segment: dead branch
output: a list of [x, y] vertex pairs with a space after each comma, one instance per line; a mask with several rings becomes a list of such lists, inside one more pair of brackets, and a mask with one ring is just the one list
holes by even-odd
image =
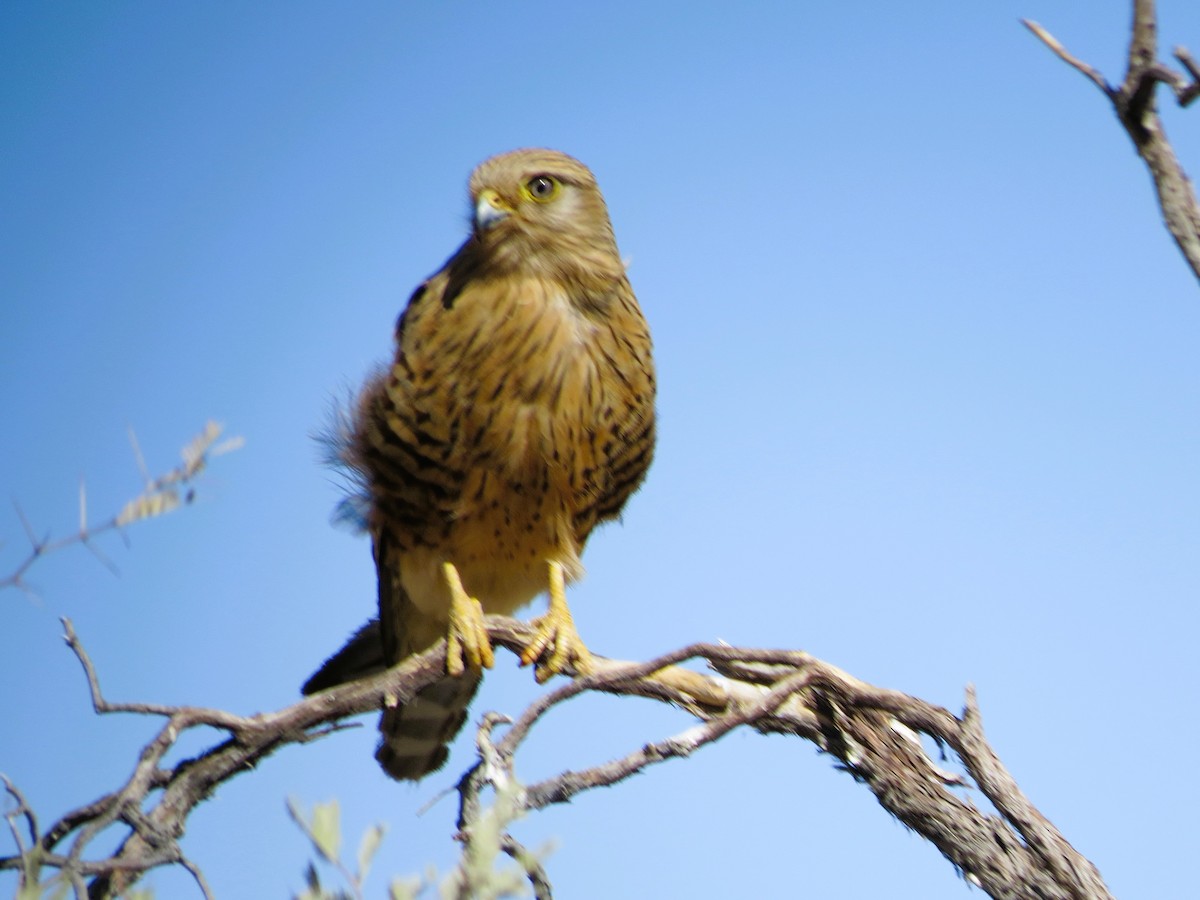
[[1098, 70], [1075, 57], [1043, 27], [1031, 20], [1021, 20], [1058, 57], [1085, 76], [1105, 94], [1139, 154], [1147, 166], [1155, 185], [1164, 221], [1196, 277], [1200, 279], [1200, 211], [1192, 185], [1175, 155], [1156, 110], [1155, 89], [1160, 83], [1170, 87], [1180, 107], [1188, 107], [1200, 94], [1200, 70], [1186, 49], [1178, 47], [1173, 54], [1188, 75], [1177, 72], [1157, 59], [1157, 26], [1154, 0], [1135, 0], [1126, 74], [1120, 86], [1112, 86]]
[[[530, 705], [494, 743], [491, 730], [508, 719], [489, 713], [479, 734], [479, 763], [460, 779], [459, 838], [468, 848], [483, 808], [479, 795], [487, 786], [519, 798], [519, 813], [566, 801], [588, 789], [614, 784], [659, 762], [690, 755], [738, 727], [799, 736], [837, 759], [840, 767], [869, 788], [883, 807], [938, 848], [968, 880], [996, 898], [1110, 898], [1098, 872], [1026, 798], [985, 739], [974, 691], [969, 689], [961, 716], [907, 694], [868, 685], [834, 666], [799, 651], [747, 649], [700, 642], [642, 663], [597, 658], [595, 672], [562, 684]], [[344, 720], [406, 699], [444, 675], [445, 641], [388, 671], [313, 695], [279, 711], [246, 716], [215, 709], [106, 701], [94, 665], [68, 620], [64, 620], [67, 643], [82, 665], [96, 712], [158, 716], [166, 720], [156, 736], [142, 749], [132, 776], [114, 791], [62, 817], [43, 832], [16, 786], [7, 786], [19, 809], [8, 815], [12, 828], [21, 819], [32, 837], [18, 842], [18, 855], [0, 858], [0, 870], [13, 869], [35, 878], [37, 866], [50, 868], [80, 896], [109, 897], [128, 889], [144, 872], [161, 865], [180, 864], [193, 874], [203, 896], [211, 896], [200, 868], [185, 856], [180, 843], [191, 811], [224, 784], [282, 747], [311, 741], [347, 726]], [[699, 720], [670, 738], [642, 745], [621, 758], [523, 786], [514, 776], [516, 754], [535, 725], [558, 706], [587, 691], [645, 697], [677, 706]], [[185, 731], [203, 725], [226, 732], [227, 738], [194, 758], [168, 764], [164, 758]], [[505, 831], [498, 848], [520, 862], [538, 897], [550, 897], [550, 882], [537, 859]], [[502, 617], [488, 617], [491, 640], [519, 654], [534, 632], [528, 624]], [[920, 734], [951, 750], [964, 769], [962, 775], [945, 771], [926, 753]], [[108, 857], [87, 855], [90, 842], [113, 827], [125, 830], [118, 850]], [[985, 814], [970, 801], [972, 789], [988, 799], [999, 815]], [[692, 660], [704, 661], [714, 674], [702, 674], [679, 665]]]

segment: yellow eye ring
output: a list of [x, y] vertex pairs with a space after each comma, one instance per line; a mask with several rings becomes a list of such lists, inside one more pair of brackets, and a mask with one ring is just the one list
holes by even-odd
[[536, 175], [525, 184], [525, 192], [530, 199], [542, 203], [550, 201], [557, 195], [559, 188], [559, 181], [548, 175]]

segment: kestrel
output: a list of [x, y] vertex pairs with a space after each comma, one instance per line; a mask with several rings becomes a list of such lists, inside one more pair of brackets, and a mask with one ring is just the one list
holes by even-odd
[[394, 363], [366, 384], [338, 443], [338, 455], [363, 488], [365, 515], [377, 569], [379, 616], [362, 629], [304, 685], [307, 694], [392, 666], [448, 637], [447, 676], [404, 704], [383, 710], [377, 760], [393, 778], [415, 780], [441, 767], [492, 652], [483, 615], [513, 613], [547, 590], [550, 604], [521, 660], [536, 663], [539, 681], [568, 667], [587, 672], [592, 658], [575, 630], [564, 587], [583, 574], [580, 554], [595, 525], [617, 517], [651, 464], [655, 438], [655, 380], [649, 329], [627, 278], [603, 198], [590, 170], [568, 155], [545, 149], [522, 149], [494, 157], [481, 164], [469, 179], [473, 232], [442, 268], [414, 291], [396, 326]]

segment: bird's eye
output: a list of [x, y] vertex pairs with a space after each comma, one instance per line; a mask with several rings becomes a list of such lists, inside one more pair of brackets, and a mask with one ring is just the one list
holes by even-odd
[[538, 175], [529, 180], [526, 185], [526, 190], [531, 198], [539, 202], [546, 202], [553, 198], [557, 192], [559, 185], [555, 179], [546, 175]]

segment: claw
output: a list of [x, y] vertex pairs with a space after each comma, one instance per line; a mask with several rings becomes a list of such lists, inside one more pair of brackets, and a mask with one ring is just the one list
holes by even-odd
[[[546, 614], [533, 621], [537, 628], [534, 638], [526, 646], [521, 656], [521, 665], [527, 665], [536, 661], [535, 680], [540, 684], [556, 674], [560, 674], [569, 666], [581, 675], [590, 673], [594, 668], [591, 654], [577, 632], [566, 600], [564, 571], [560, 563], [552, 560], [549, 564], [549, 608]], [[548, 658], [542, 658], [548, 653]]]
[[483, 668], [491, 668], [494, 663], [494, 653], [487, 631], [480, 600], [469, 596], [463, 587], [459, 573], [452, 563], [443, 563], [443, 572], [451, 597], [447, 638], [447, 652], [446, 667], [449, 675], [460, 676], [468, 667], [477, 671]]

